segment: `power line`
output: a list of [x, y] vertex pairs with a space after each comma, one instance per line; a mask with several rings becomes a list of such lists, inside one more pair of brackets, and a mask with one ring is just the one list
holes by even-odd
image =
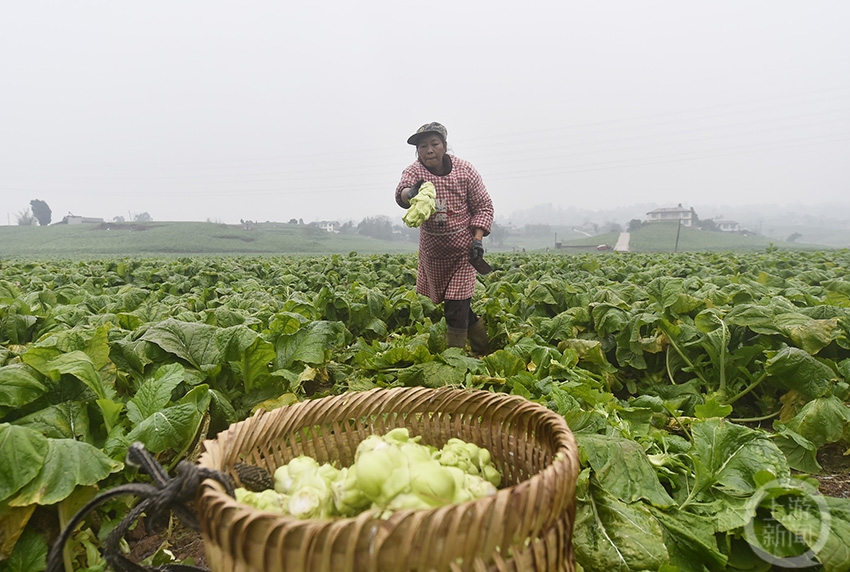
[[541, 170], [537, 169], [523, 172], [513, 172], [509, 175], [490, 175], [489, 180], [505, 180], [523, 177], [531, 177], [549, 175], [557, 175], [590, 171], [617, 169], [704, 159], [765, 151], [771, 151], [797, 147], [837, 142], [850, 141], [850, 136], [842, 136], [837, 138], [828, 139], [806, 138], [782, 145], [764, 146], [755, 146], [748, 148], [707, 153], [685, 153], [669, 155], [664, 157], [650, 157], [630, 162], [629, 160], [604, 162], [594, 164], [578, 165], [562, 169]]
[[[807, 138], [785, 141], [782, 145], [742, 147], [734, 150], [706, 153], [684, 153], [673, 155], [646, 157], [639, 160], [629, 160], [589, 163], [543, 170], [513, 171], [504, 174], [490, 173], [486, 178], [485, 183], [492, 188], [494, 183], [522, 178], [532, 179], [547, 176], [557, 176], [583, 172], [616, 170], [662, 164], [701, 160], [725, 156], [745, 154], [837, 142], [850, 141], [850, 135], [831, 139]], [[218, 190], [183, 188], [176, 192], [173, 188], [161, 189], [145, 187], [144, 192], [148, 195], [180, 196], [191, 195], [223, 195], [256, 196], [277, 195], [284, 196], [310, 194], [324, 194], [373, 192], [386, 189], [389, 197], [394, 186], [383, 186], [370, 183], [321, 188], [277, 189], [256, 189], [234, 188]], [[11, 192], [42, 193], [51, 191], [19, 188], [5, 188]], [[85, 194], [85, 191], [74, 191], [78, 194]], [[103, 194], [98, 191], [91, 191], [98, 195]], [[133, 189], [132, 193], [139, 192]]]
[[[846, 91], [850, 90], [850, 86], [846, 86], [808, 92], [802, 92], [696, 108], [637, 116], [566, 125], [557, 127], [511, 132], [501, 132], [495, 135], [473, 136], [464, 140], [464, 145], [469, 146], [479, 142], [491, 141], [514, 140], [523, 136], [539, 140], [547, 134], [561, 134], [568, 131], [587, 129], [603, 132], [606, 126], [622, 126], [607, 129], [608, 132], [624, 129], [634, 129], [641, 125], [627, 126], [620, 124], [651, 121], [653, 127], [669, 123], [682, 123], [675, 118], [684, 115], [725, 109], [729, 111], [704, 116], [699, 119], [732, 115], [750, 112], [750, 109], [733, 109], [744, 106], [757, 106], [759, 111], [765, 111], [764, 103], [786, 100], [813, 95]], [[264, 157], [255, 157], [232, 160], [211, 159], [187, 161], [171, 161], [167, 163], [170, 167], [192, 165], [220, 167], [232, 165], [270, 161], [279, 164], [281, 157], [277, 155], [269, 155]], [[398, 144], [360, 149], [347, 149], [346, 155], [353, 158], [388, 154], [395, 155], [398, 151]], [[339, 151], [306, 152], [299, 146], [297, 156], [300, 162], [313, 158], [339, 158]], [[822, 99], [816, 103], [835, 100], [850, 101], [850, 93]], [[770, 118], [756, 121], [772, 122]], [[289, 151], [283, 155], [293, 155]]]
[[[397, 165], [382, 161], [381, 163], [357, 163], [353, 165], [318, 165], [314, 166], [296, 165], [286, 171], [235, 172], [220, 174], [213, 173], [165, 175], [157, 173], [129, 177], [125, 175], [116, 177], [104, 176], [86, 177], [82, 182], [89, 184], [147, 184], [164, 183], [219, 184], [224, 182], [294, 184], [314, 181], [318, 178], [310, 173], [318, 173], [321, 182], [329, 182], [335, 179], [352, 179], [365, 175], [370, 176], [374, 173], [393, 173], [393, 177], [401, 170]], [[557, 160], [646, 148], [646, 141], [676, 135], [684, 135], [733, 127], [774, 123], [759, 120], [745, 122], [714, 128], [685, 129], [667, 133], [644, 134], [599, 141], [578, 141], [555, 147], [547, 147], [545, 151], [522, 148], [486, 155], [486, 161], [499, 160], [502, 165], [519, 164], [524, 163], [527, 155], [538, 161], [548, 158]], [[769, 128], [723, 133], [714, 133], [698, 137], [683, 138], [660, 141], [657, 145], [676, 146], [743, 136], [768, 133], [797, 128], [809, 128], [825, 124], [833, 126], [850, 118], [836, 118], [832, 117], [820, 121], [797, 124], [776, 125]], [[819, 116], [829, 112], [816, 112], [783, 118], [792, 119]], [[635, 145], [604, 146], [610, 143], [628, 142], [633, 140]], [[582, 149], [578, 152], [566, 153], [567, 149]], [[776, 144], [776, 139], [764, 143], [771, 145]], [[68, 175], [61, 175], [65, 181]], [[844, 135], [844, 131], [834, 135]]]

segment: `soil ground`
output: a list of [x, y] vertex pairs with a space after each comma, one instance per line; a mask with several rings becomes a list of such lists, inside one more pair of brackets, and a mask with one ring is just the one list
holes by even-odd
[[819, 482], [819, 490], [822, 495], [839, 498], [850, 498], [850, 454], [845, 454], [845, 447], [835, 444], [824, 446], [818, 453], [818, 461], [823, 469], [821, 474], [815, 476]]
[[203, 539], [201, 533], [186, 526], [176, 517], [172, 517], [171, 530], [157, 531], [151, 534], [147, 534], [142, 522], [126, 536], [131, 549], [128, 558], [134, 562], [140, 562], [154, 554], [161, 548], [166, 548], [172, 553], [176, 561], [182, 563], [203, 568], [208, 568]]

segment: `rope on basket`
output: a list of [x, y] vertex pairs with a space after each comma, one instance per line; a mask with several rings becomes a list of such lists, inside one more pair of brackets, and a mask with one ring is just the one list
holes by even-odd
[[107, 501], [120, 496], [134, 495], [143, 499], [130, 511], [110, 533], [104, 543], [102, 553], [110, 567], [117, 572], [206, 572], [205, 568], [175, 564], [169, 564], [152, 568], [145, 567], [131, 561], [121, 553], [120, 542], [129, 529], [143, 513], [147, 515], [146, 531], [150, 533], [154, 523], [163, 522], [169, 511], [177, 515], [184, 524], [194, 530], [200, 530], [200, 524], [195, 514], [184, 504], [195, 499], [198, 487], [206, 479], [210, 478], [219, 482], [230, 496], [234, 496], [234, 485], [229, 476], [219, 471], [201, 467], [187, 461], [182, 461], [177, 465], [175, 477], [171, 478], [142, 443], [134, 443], [129, 448], [126, 457], [126, 464], [137, 467], [151, 476], [155, 484], [132, 483], [121, 485], [97, 495], [77, 512], [54, 543], [48, 556], [46, 572], [64, 572], [63, 556], [64, 546], [76, 528], [91, 511]]

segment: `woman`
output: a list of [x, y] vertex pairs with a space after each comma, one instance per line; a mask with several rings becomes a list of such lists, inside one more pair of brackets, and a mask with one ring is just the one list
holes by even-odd
[[493, 217], [492, 202], [480, 175], [469, 162], [447, 154], [447, 129], [439, 123], [433, 122], [421, 127], [406, 141], [417, 148], [417, 161], [405, 168], [395, 192], [396, 201], [402, 208], [410, 208], [410, 202], [424, 182], [432, 182], [436, 190], [435, 213], [420, 226], [417, 292], [429, 297], [434, 303], [444, 302], [444, 311], [447, 324], [446, 341], [449, 347], [465, 347], [468, 338], [472, 352], [481, 355], [489, 354], [489, 344], [483, 320], [473, 313], [470, 305], [476, 278], [476, 272], [469, 259], [483, 257], [482, 237], [489, 235]]

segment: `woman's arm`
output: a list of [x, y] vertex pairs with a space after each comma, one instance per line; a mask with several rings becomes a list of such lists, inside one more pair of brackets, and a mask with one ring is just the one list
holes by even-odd
[[[479, 239], [489, 234], [494, 215], [494, 211], [491, 199], [480, 175], [475, 168], [469, 165], [469, 184], [467, 194], [468, 207], [471, 215], [470, 226], [476, 238]], [[480, 231], [481, 236], [477, 236]]]
[[398, 205], [406, 209], [410, 208], [411, 188], [415, 186], [418, 180], [415, 176], [412, 166], [407, 168], [403, 171], [401, 179], [396, 189], [395, 195], [395, 199]]

